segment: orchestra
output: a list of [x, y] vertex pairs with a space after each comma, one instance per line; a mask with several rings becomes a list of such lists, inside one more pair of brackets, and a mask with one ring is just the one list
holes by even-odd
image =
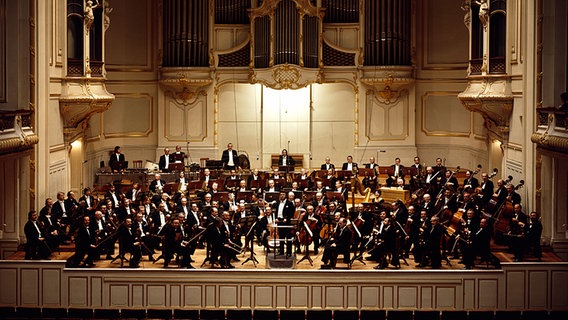
[[[397, 268], [412, 255], [417, 267], [441, 268], [443, 259], [459, 259], [466, 269], [474, 268], [478, 258], [499, 265], [489, 248], [489, 242], [499, 231], [513, 252], [515, 261], [522, 261], [530, 247], [534, 258], [541, 259], [540, 238], [543, 227], [535, 211], [528, 216], [522, 212], [522, 199], [511, 179], [499, 179], [495, 189], [491, 179], [496, 173], [481, 172], [481, 165], [475, 170], [466, 170], [458, 181], [459, 167], [454, 171], [446, 167], [440, 157], [432, 167], [421, 164], [419, 157], [414, 157], [412, 166], [405, 167], [397, 156], [393, 165], [381, 168], [371, 156], [362, 176], [358, 176], [359, 167], [349, 155], [341, 170], [351, 172], [343, 175], [337, 174], [329, 156], [318, 170], [300, 169], [294, 173], [295, 159], [284, 149], [279, 156], [278, 167], [265, 171], [253, 169], [248, 172], [239, 167], [238, 156], [230, 142], [223, 154], [223, 169], [199, 168], [200, 173], [196, 176], [183, 171], [175, 173], [178, 186], [170, 195], [159, 172], [154, 173], [150, 182], [135, 182], [125, 187], [116, 183], [84, 189], [82, 197], [76, 201], [72, 192], [57, 192], [55, 201], [48, 197], [39, 214], [31, 213], [25, 227], [27, 242], [26, 259], [48, 258], [52, 252], [70, 240], [74, 241], [76, 252], [69, 267], [90, 267], [102, 257], [130, 261], [130, 267], [138, 267], [142, 260], [153, 262], [162, 259], [166, 269], [174, 262], [180, 267], [192, 269], [193, 256], [197, 250], [206, 250], [206, 260], [202, 265], [231, 269], [238, 254], [249, 248], [254, 241], [267, 252], [291, 258], [293, 246], [296, 253], [317, 254], [323, 251], [322, 268], [336, 268], [338, 255], [343, 255], [343, 262], [351, 266], [356, 260], [377, 261], [376, 269], [383, 269], [391, 265]], [[411, 199], [385, 202], [381, 195], [381, 188], [412, 192]], [[173, 157], [165, 147], [160, 163], [161, 172], [168, 172], [168, 164], [183, 160], [185, 156]], [[124, 162], [119, 146], [110, 159]], [[117, 242], [119, 254], [114, 257]], [[481, 177], [480, 182], [474, 176], [479, 173]], [[363, 200], [356, 193], [365, 194]]]

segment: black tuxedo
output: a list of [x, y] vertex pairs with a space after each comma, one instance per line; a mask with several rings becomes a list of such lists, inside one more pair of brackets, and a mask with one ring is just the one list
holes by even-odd
[[223, 151], [221, 159], [223, 166], [223, 168], [229, 170], [234, 169], [239, 166], [238, 155], [236, 150], [231, 150], [233, 161], [234, 166], [230, 166], [228, 165], [229, 157], [229, 150], [227, 149]]
[[34, 222], [28, 220], [24, 227], [24, 232], [26, 236], [26, 242], [27, 240], [25, 251], [25, 259], [36, 259], [40, 258], [43, 259], [47, 258], [51, 254], [50, 250], [44, 240], [39, 238], [43, 238], [42, 232], [40, 227], [39, 222], [36, 222], [37, 228], [34, 226]]
[[174, 163], [174, 159], [171, 154], [165, 155], [166, 154], [162, 155], [161, 155], [159, 159], [159, 170], [163, 171], [164, 172], [169, 172], [168, 167], [166, 164], [166, 159], [168, 160], [168, 164], [170, 164]]
[[[350, 163], [352, 164], [352, 168], [356, 173], [358, 170], [358, 164], [354, 162]], [[348, 164], [346, 161], [342, 166], [342, 170], [348, 170]]]
[[[294, 166], [295, 164], [295, 160], [289, 155], [286, 156], [286, 162], [287, 160], [286, 166]], [[283, 162], [284, 161], [283, 158], [284, 158], [281, 154], [279, 157], [278, 164], [279, 166], [283, 166], [284, 165]]]
[[[125, 157], [124, 154], [120, 153], [120, 154], [113, 153], [110, 157], [108, 164], [113, 171], [118, 171], [120, 170], [120, 166], [119, 162], [121, 162], [125, 161]], [[117, 156], [118, 154], [118, 158]]]
[[334, 170], [335, 168], [334, 164], [331, 164], [330, 162], [329, 167], [328, 169], [328, 165], [325, 163], [321, 165], [321, 170], [328, 170], [333, 168]]

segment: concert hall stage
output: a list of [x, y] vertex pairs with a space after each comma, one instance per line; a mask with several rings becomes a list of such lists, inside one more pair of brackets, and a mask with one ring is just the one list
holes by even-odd
[[463, 310], [474, 312], [489, 311], [537, 311], [547, 313], [568, 310], [568, 262], [502, 262], [500, 270], [480, 264], [473, 270], [461, 270], [457, 260], [451, 260], [451, 266], [446, 263], [438, 270], [416, 268], [413, 261], [397, 270], [391, 266], [383, 270], [372, 269], [377, 264], [356, 262], [351, 269], [346, 269], [347, 265], [337, 265], [343, 269], [319, 270], [320, 257], [314, 256], [314, 267], [306, 261], [296, 264], [295, 269], [266, 269], [262, 250], [256, 249], [259, 262], [255, 267], [250, 261], [242, 265], [248, 255], [239, 255], [240, 262], [233, 262], [235, 269], [210, 268], [207, 264], [200, 269], [202, 257], [197, 256], [193, 264], [197, 269], [179, 269], [175, 264], [165, 269], [162, 262], [153, 264], [144, 257], [139, 269], [121, 268], [119, 262], [99, 261], [96, 268], [65, 268], [65, 258], [72, 252], [63, 252], [48, 261], [0, 260], [0, 308], [7, 312], [25, 311], [37, 316], [57, 310], [68, 315], [79, 313], [90, 315], [99, 312], [109, 312], [109, 318], [135, 313], [162, 314], [154, 318], [171, 318], [167, 315], [177, 311], [178, 318], [195, 318], [191, 312], [203, 319], [210, 310], [221, 310], [228, 319], [240, 310], [249, 315], [241, 319], [251, 319], [250, 311], [270, 317], [276, 315], [270, 310], [279, 310], [280, 317], [291, 309], [315, 313], [320, 311], [333, 312], [334, 320], [351, 311], [355, 311], [359, 320], [365, 312], [390, 311], [391, 315], [399, 311], [409, 311], [419, 314], [429, 311], [444, 312]]

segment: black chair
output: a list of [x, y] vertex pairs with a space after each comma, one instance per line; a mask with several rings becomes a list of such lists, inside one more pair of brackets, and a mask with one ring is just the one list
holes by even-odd
[[383, 320], [387, 319], [387, 315], [386, 311], [382, 310], [361, 310], [360, 313], [360, 320]]
[[[528, 311], [523, 311], [521, 316], [523, 320], [547, 320], [549, 319], [549, 315], [548, 311], [542, 310], [530, 310]], [[565, 316], [564, 319], [566, 318]]]
[[333, 319], [336, 320], [358, 320], [359, 318], [359, 311], [353, 310], [335, 310], [333, 315]]
[[412, 311], [402, 310], [389, 310], [387, 314], [387, 319], [390, 320], [412, 320], [413, 318], [413, 313]]
[[95, 309], [93, 318], [98, 319], [115, 319], [120, 317], [120, 310], [118, 309]]
[[414, 312], [414, 320], [439, 320], [440, 318], [440, 312], [438, 311], [426, 311], [418, 310]]
[[304, 320], [307, 313], [303, 310], [281, 310], [280, 313], [280, 320]]
[[170, 309], [148, 309], [147, 312], [147, 318], [152, 319], [172, 319], [173, 315], [173, 311]]
[[258, 320], [273, 320], [278, 319], [278, 311], [276, 310], [254, 310], [253, 313], [253, 318], [251, 319]]
[[121, 312], [121, 318], [140, 319], [145, 319], [146, 317], [146, 310], [144, 309], [122, 309]]
[[68, 314], [67, 309], [63, 308], [43, 308], [42, 311], [42, 317], [45, 318], [55, 318], [53, 319], [67, 318]]
[[331, 320], [332, 318], [332, 311], [330, 310], [308, 310], [306, 313], [306, 320]]
[[199, 312], [200, 311], [196, 310], [195, 310], [175, 309], [173, 313], [173, 318], [176, 319], [199, 320]]
[[252, 319], [252, 317], [251, 310], [227, 310], [226, 316], [227, 320], [248, 320]]
[[70, 308], [67, 310], [67, 314], [69, 318], [81, 318], [86, 319], [95, 317], [94, 316], [94, 310], [92, 309], [78, 308]]
[[200, 319], [203, 320], [225, 320], [225, 311], [223, 310], [200, 310]]
[[467, 320], [468, 318], [468, 312], [466, 311], [455, 311], [449, 310], [447, 311], [443, 311], [441, 315], [441, 320]]
[[492, 311], [470, 311], [469, 314], [469, 320], [490, 320], [494, 319], [494, 312]]
[[521, 318], [521, 311], [496, 311], [494, 317], [495, 320], [520, 320]]

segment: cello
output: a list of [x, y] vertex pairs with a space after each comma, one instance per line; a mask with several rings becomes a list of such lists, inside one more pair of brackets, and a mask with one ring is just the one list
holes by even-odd
[[[507, 233], [509, 230], [510, 223], [513, 216], [513, 203], [509, 200], [505, 200], [501, 205], [501, 207], [497, 209], [496, 214], [494, 225], [494, 233]], [[524, 180], [520, 180], [518, 185], [513, 190], [517, 190], [524, 186]]]

